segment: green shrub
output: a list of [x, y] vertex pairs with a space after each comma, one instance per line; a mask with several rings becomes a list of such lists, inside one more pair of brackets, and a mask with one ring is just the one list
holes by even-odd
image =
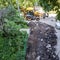
[[60, 20], [60, 11], [58, 11], [57, 14], [57, 19]]
[[[0, 60], [25, 60], [25, 53], [26, 53], [26, 43], [27, 43], [28, 34], [26, 32], [23, 31], [23, 32], [18, 31], [20, 30], [20, 28], [22, 28], [23, 27], [22, 25], [25, 25], [26, 23], [21, 20], [20, 17], [18, 16], [18, 14], [16, 14], [16, 11], [13, 9], [11, 10], [11, 9], [6, 10], [9, 12], [4, 16], [4, 18], [1, 19], [4, 19], [4, 22], [2, 27], [4, 28], [2, 30], [0, 30]], [[20, 22], [20, 24], [17, 24], [16, 21], [19, 21]], [[16, 19], [16, 20], [15, 19]], [[21, 21], [21, 22], [20, 21]], [[25, 28], [25, 27], [24, 27]]]
[[20, 26], [16, 25], [17, 24], [12, 21], [7, 21], [4, 25], [4, 27], [2, 31], [0, 31], [0, 60], [9, 60], [7, 59], [12, 60], [24, 60], [25, 59], [25, 55], [26, 51], [25, 53], [26, 49], [26, 46], [28, 35], [27, 33], [23, 31], [24, 32], [20, 32], [20, 30], [19, 32]]
[[18, 11], [12, 6], [13, 7], [9, 6], [7, 9], [7, 13], [8, 12], [5, 16], [4, 18], [8, 20], [12, 21], [18, 25], [22, 26], [20, 27], [23, 28], [28, 28], [28, 24], [24, 21], [24, 17], [20, 16]]
[[25, 55], [26, 51], [25, 53], [26, 49], [26, 45], [27, 39], [28, 36], [26, 32], [15, 31], [17, 32], [15, 33], [14, 34], [11, 30], [11, 33], [8, 34], [4, 32], [1, 36], [0, 34], [0, 60], [9, 60], [7, 59], [12, 60], [25, 60]]

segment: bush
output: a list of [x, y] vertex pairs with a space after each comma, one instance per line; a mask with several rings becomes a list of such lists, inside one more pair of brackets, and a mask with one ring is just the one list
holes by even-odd
[[2, 32], [4, 33], [0, 35], [0, 60], [9, 60], [7, 59], [12, 60], [25, 60], [25, 55], [26, 51], [25, 53], [26, 49], [26, 45], [27, 39], [28, 36], [26, 32], [24, 32], [16, 31], [14, 34], [11, 30], [11, 33], [7, 34], [6, 32]]
[[57, 19], [60, 20], [60, 11], [58, 11], [57, 14]]
[[20, 28], [28, 28], [28, 24], [24, 21], [24, 17], [20, 16], [18, 11], [12, 6], [10, 6], [7, 8], [7, 12], [8, 12], [5, 16], [4, 18], [8, 20], [12, 21], [18, 25], [22, 27]]
[[[16, 14], [16, 10], [15, 10], [12, 8], [12, 10], [11, 9], [8, 9], [11, 8], [10, 6], [7, 10], [9, 12], [7, 14], [5, 14], [5, 16], [2, 19], [4, 22], [2, 27], [4, 28], [2, 30], [0, 30], [0, 60], [25, 60], [25, 53], [26, 53], [26, 43], [27, 43], [28, 34], [26, 32], [23, 31], [23, 32], [20, 32], [19, 29], [22, 28], [22, 25], [26, 24], [22, 21], [21, 20], [18, 14]], [[17, 24], [16, 21], [19, 21], [19, 22], [21, 21], [21, 24]], [[15, 19], [17, 19], [15, 20]], [[22, 22], [23, 22], [23, 23]], [[24, 24], [23, 23], [24, 23]]]

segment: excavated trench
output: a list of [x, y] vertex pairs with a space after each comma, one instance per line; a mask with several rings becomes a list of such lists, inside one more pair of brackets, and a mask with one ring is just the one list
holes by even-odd
[[29, 23], [30, 29], [30, 34], [28, 39], [26, 52], [26, 56], [25, 60], [59, 60], [59, 58], [57, 54], [55, 53], [56, 49], [55, 47], [57, 44], [57, 37], [55, 33], [57, 32], [55, 31], [54, 27], [51, 26], [44, 23], [38, 22], [31, 22]]

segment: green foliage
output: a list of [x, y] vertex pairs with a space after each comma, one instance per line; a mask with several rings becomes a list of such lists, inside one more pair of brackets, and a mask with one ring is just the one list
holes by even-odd
[[[7, 59], [12, 60], [24, 60], [25, 58], [26, 48], [25, 50], [26, 46], [27, 38], [27, 33], [25, 32], [16, 31], [16, 33], [13, 33], [11, 30], [11, 33], [7, 34], [4, 32], [1, 37], [1, 34], [0, 37], [0, 60], [9, 60]], [[13, 29], [13, 31], [14, 31], [14, 30]]]
[[[21, 27], [22, 29], [24, 25], [24, 29], [26, 24], [27, 27], [27, 23], [25, 22], [24, 21], [22, 17], [19, 17], [19, 15], [15, 9], [13, 7], [9, 6], [7, 9], [7, 12], [2, 19], [3, 19], [4, 22], [3, 27], [3, 28], [0, 32], [0, 60], [25, 60], [26, 48], [27, 40], [28, 36], [27, 32], [23, 31], [21, 32], [19, 31]], [[23, 26], [22, 27], [22, 25], [23, 25]]]
[[7, 20], [11, 21], [15, 23], [21, 27], [19, 28], [28, 28], [28, 24], [25, 22], [23, 17], [19, 15], [18, 11], [12, 6], [10, 6], [7, 8], [7, 12], [9, 13], [6, 14], [4, 18], [7, 23]]
[[50, 11], [50, 10], [54, 9], [55, 6], [57, 6], [57, 0], [39, 0], [40, 5], [44, 8], [45, 11]]
[[60, 6], [60, 0], [39, 0], [39, 3], [44, 9], [46, 11], [56, 10], [57, 12], [57, 19], [60, 20], [60, 10], [59, 12]]
[[43, 7], [45, 11], [50, 11], [54, 9], [57, 9], [58, 10], [60, 5], [58, 1], [59, 0], [39, 0], [39, 4]]
[[58, 12], [57, 13], [57, 19], [60, 20], [60, 11]]
[[34, 6], [37, 1], [38, 3], [38, 0], [5, 0], [0, 0], [0, 5], [1, 3], [0, 8], [2, 8], [6, 7], [11, 4], [12, 5], [16, 8], [17, 8], [17, 1], [18, 1], [18, 3], [20, 7], [24, 7], [25, 8], [30, 6]]
[[0, 0], [0, 9], [3, 8], [9, 7], [7, 6], [9, 5], [14, 5], [15, 8], [16, 4], [16, 0]]

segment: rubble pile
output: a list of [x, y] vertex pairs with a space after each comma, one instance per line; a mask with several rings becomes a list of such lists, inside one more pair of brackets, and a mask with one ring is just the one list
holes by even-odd
[[54, 27], [51, 26], [44, 23], [38, 22], [31, 22], [29, 23], [30, 29], [30, 34], [27, 44], [26, 57], [26, 59], [24, 60], [59, 60], [58, 54], [57, 56], [55, 52], [56, 50], [55, 46], [57, 45], [57, 36], [55, 34], [56, 31], [55, 31]]

